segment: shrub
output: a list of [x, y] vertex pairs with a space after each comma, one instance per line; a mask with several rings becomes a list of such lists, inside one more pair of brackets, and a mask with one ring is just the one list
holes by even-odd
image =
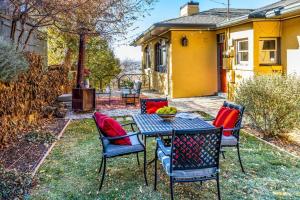
[[28, 70], [28, 63], [22, 53], [16, 50], [16, 46], [12, 44], [9, 42], [5, 41], [0, 36], [0, 81], [4, 82], [8, 82], [13, 81], [17, 79], [18, 75]]
[[260, 131], [267, 137], [282, 136], [282, 134], [287, 132], [299, 126], [300, 102], [300, 79], [295, 76], [266, 75], [265, 75], [263, 76], [257, 76], [253, 78], [242, 81], [239, 85], [236, 91], [235, 98], [236, 103], [243, 104], [246, 108], [246, 112], [252, 126]]
[[5, 169], [0, 165], [0, 199], [25, 199], [25, 198], [29, 193], [30, 188], [31, 190], [32, 184], [32, 179], [30, 175], [31, 174], [21, 173], [14, 170], [9, 171]]

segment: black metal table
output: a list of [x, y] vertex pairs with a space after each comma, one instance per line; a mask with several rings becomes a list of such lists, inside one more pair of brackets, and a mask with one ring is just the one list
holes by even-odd
[[214, 128], [214, 126], [203, 120], [199, 118], [191, 119], [180, 118], [176, 118], [172, 121], [168, 122], [162, 120], [158, 115], [154, 114], [148, 115], [150, 114], [137, 114], [139, 115], [134, 115], [133, 118], [140, 132], [143, 136], [144, 140], [145, 150], [146, 152], [146, 146], [147, 142], [146, 141], [147, 137], [148, 137], [171, 136], [173, 131], [173, 130], [196, 129]]
[[162, 120], [158, 115], [154, 114], [148, 115], [150, 114], [137, 114], [139, 115], [134, 115], [133, 118], [141, 134], [147, 137], [168, 136], [172, 135], [172, 131], [176, 129], [177, 130], [191, 129], [210, 128], [214, 128], [214, 126], [213, 126], [207, 122], [199, 118], [191, 119], [180, 118], [176, 118], [172, 121], [168, 122]]

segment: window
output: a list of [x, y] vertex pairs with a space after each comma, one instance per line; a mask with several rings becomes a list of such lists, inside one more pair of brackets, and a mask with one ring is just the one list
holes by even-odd
[[147, 69], [147, 68], [151, 68], [151, 50], [149, 46], [148, 46], [144, 49], [145, 61], [144, 68]]
[[236, 50], [237, 48], [236, 55], [237, 53], [236, 58], [236, 64], [241, 65], [248, 65], [249, 57], [249, 50], [248, 41], [247, 39], [245, 40], [239, 40], [237, 41]]
[[166, 62], [167, 58], [166, 51], [166, 46], [161, 44], [160, 42], [155, 44], [155, 71], [163, 73], [167, 72], [166, 71]]
[[261, 65], [267, 65], [278, 64], [278, 42], [277, 38], [266, 38], [264, 39], [260, 39], [259, 44], [259, 61]]

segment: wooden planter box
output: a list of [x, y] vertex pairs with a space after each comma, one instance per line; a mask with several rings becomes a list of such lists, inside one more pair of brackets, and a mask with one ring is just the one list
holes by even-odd
[[96, 104], [95, 99], [95, 89], [88, 89], [80, 88], [76, 88], [72, 90], [72, 107], [73, 111], [81, 112], [90, 111], [94, 111], [95, 109]]

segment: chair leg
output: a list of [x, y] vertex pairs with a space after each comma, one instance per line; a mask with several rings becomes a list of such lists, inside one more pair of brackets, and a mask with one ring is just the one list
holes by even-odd
[[98, 173], [100, 173], [102, 169], [103, 162], [104, 158], [102, 156], [101, 162]]
[[155, 152], [155, 165], [154, 169], [155, 167], [154, 176], [154, 189], [156, 192], [157, 188], [157, 149]]
[[218, 200], [221, 200], [220, 185], [219, 180], [219, 173], [217, 176], [216, 182], [217, 180], [217, 184], [218, 196]]
[[106, 159], [104, 156], [104, 162], [103, 171], [100, 184], [99, 188], [99, 192], [101, 189], [104, 181], [106, 169]]
[[139, 157], [139, 154], [138, 153], [136, 154], [137, 158], [137, 162], [140, 167]]
[[222, 150], [221, 152], [223, 159], [226, 159], [225, 155], [225, 151]]
[[245, 172], [242, 162], [240, 154], [240, 151], [239, 144], [237, 144], [237, 151], [240, 165], [243, 173], [245, 173]]
[[173, 179], [174, 178], [170, 177], [170, 190], [171, 200], [174, 200], [174, 196], [173, 183]]
[[144, 155], [144, 177], [146, 186], [148, 186], [147, 175], [147, 168], [146, 170], [147, 166], [146, 151], [146, 150], [145, 148]]

